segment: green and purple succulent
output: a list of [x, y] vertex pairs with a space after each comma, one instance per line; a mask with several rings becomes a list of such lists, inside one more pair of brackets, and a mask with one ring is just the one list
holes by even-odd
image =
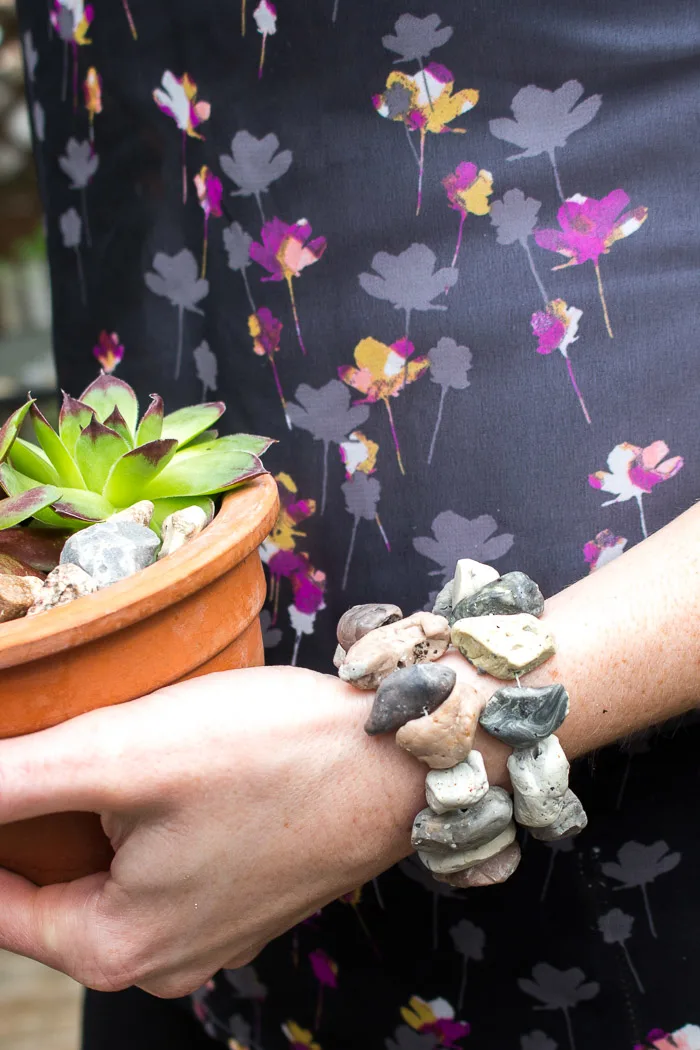
[[[31, 398], [0, 427], [0, 487], [7, 496], [0, 500], [0, 531], [30, 520], [40, 525], [74, 531], [103, 520], [141, 500], [151, 500], [155, 508], [152, 526], [157, 532], [167, 514], [195, 504], [213, 513], [212, 497], [229, 491], [242, 483], [266, 472], [259, 458], [273, 441], [263, 436], [242, 434], [220, 437], [213, 428], [226, 409], [222, 401], [195, 405], [165, 415], [162, 397], [151, 394], [151, 403], [139, 420], [139, 407], [133, 388], [113, 375], [101, 374], [77, 400], [64, 393], [57, 434]], [[26, 441], [18, 435], [27, 417], [31, 419], [37, 444]]]

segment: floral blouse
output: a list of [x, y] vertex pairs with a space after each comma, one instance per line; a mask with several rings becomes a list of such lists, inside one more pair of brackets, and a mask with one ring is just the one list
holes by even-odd
[[[56, 0], [51, 4], [20, 2], [29, 97], [52, 265], [55, 345], [62, 386], [78, 390], [94, 375], [95, 358], [146, 394], [157, 388], [171, 404], [222, 397], [230, 428], [270, 434], [279, 441], [268, 457], [282, 496], [279, 521], [263, 547], [270, 597], [263, 619], [268, 660], [330, 669], [336, 620], [350, 603], [395, 600], [407, 611], [429, 607], [461, 556], [529, 572], [550, 594], [610, 561], [685, 510], [698, 496], [698, 113], [700, 106], [700, 15], [696, 0], [382, 0], [99, 0]], [[234, 1050], [585, 1050], [700, 1050], [697, 727], [691, 718], [578, 762], [572, 781], [591, 818], [579, 839], [547, 844], [524, 838], [522, 867], [505, 886], [465, 893], [437, 883], [414, 857], [323, 910], [269, 946], [249, 967], [220, 973], [192, 998], [191, 1007], [211, 1039]]]

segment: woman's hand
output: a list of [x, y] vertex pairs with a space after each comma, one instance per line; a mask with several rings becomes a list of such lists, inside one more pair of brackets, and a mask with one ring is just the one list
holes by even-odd
[[265, 944], [325, 904], [366, 881], [410, 852], [410, 820], [423, 804], [424, 769], [394, 746], [393, 738], [369, 740], [361, 730], [373, 698], [332, 678], [293, 668], [267, 668], [214, 674], [169, 688], [123, 706], [96, 711], [39, 734], [0, 743], [0, 820], [1, 824], [54, 811], [98, 811], [116, 852], [110, 872], [41, 890], [8, 872], [0, 872], [0, 947], [37, 959], [98, 990], [117, 990], [133, 984], [162, 997], [191, 993], [222, 966], [238, 967], [253, 959]]

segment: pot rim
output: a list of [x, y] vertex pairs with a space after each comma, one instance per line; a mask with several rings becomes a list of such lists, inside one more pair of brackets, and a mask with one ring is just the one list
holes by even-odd
[[242, 488], [226, 495], [218, 514], [202, 533], [179, 551], [124, 580], [35, 617], [23, 618], [0, 625], [0, 669], [43, 658], [72, 647], [94, 641], [152, 615], [203, 588], [251, 554], [269, 533], [276, 518], [278, 503], [277, 485], [269, 473], [246, 483]]

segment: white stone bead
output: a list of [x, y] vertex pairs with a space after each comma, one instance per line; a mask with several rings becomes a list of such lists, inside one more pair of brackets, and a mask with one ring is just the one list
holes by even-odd
[[460, 559], [457, 563], [452, 590], [452, 608], [455, 608], [460, 601], [471, 596], [488, 584], [497, 581], [500, 575], [496, 569], [490, 566], [471, 559]]
[[516, 831], [516, 826], [512, 821], [503, 832], [488, 843], [475, 849], [451, 852], [443, 854], [419, 852], [418, 856], [426, 867], [432, 872], [440, 874], [450, 874], [470, 868], [502, 852], [515, 841]]
[[533, 746], [516, 750], [509, 758], [507, 764], [514, 791], [514, 809], [516, 821], [526, 826], [543, 827], [554, 823], [561, 813], [568, 785], [569, 763], [557, 737], [552, 734]]
[[165, 518], [161, 526], [162, 544], [158, 557], [160, 559], [171, 555], [181, 548], [187, 543], [201, 533], [208, 523], [208, 516], [202, 508], [196, 505], [175, 512]]
[[479, 751], [472, 750], [465, 760], [450, 769], [444, 770], [435, 769], [428, 773], [426, 779], [426, 801], [435, 814], [442, 814], [451, 810], [465, 808], [478, 802], [486, 795], [489, 785], [482, 755]]

